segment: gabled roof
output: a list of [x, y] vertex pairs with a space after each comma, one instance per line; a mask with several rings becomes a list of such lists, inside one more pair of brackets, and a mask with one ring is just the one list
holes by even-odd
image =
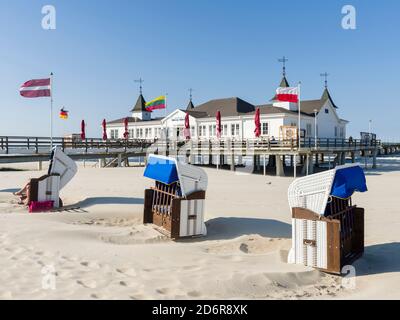
[[206, 112], [191, 110], [181, 110], [184, 112], [195, 118], [205, 118], [209, 117], [208, 113]]
[[[154, 118], [150, 120], [143, 120], [139, 118], [135, 117], [127, 117], [128, 119], [128, 123], [145, 122], [158, 121], [162, 119], [164, 118], [162, 117]], [[106, 124], [121, 124], [122, 127], [124, 124], [124, 119], [125, 121], [126, 117], [115, 120], [106, 122], [108, 123]]]
[[325, 105], [326, 101], [327, 100], [322, 100], [318, 99], [316, 100], [311, 100], [301, 101], [301, 111], [305, 113], [314, 115], [315, 110], [317, 110], [317, 113], [319, 113], [322, 107]]
[[135, 105], [131, 111], [132, 112], [141, 112], [146, 111], [148, 112], [145, 107], [146, 102], [142, 94], [140, 94]]
[[[273, 106], [272, 104], [268, 104], [264, 105], [259, 105], [255, 108], [260, 108], [260, 114], [287, 114], [298, 115], [298, 113], [299, 112], [286, 109], [287, 108]], [[312, 112], [311, 114], [302, 110], [301, 113], [301, 114], [309, 116], [314, 116], [314, 114]], [[254, 114], [256, 112], [253, 112], [248, 115]]]
[[221, 116], [226, 117], [233, 116], [237, 116], [251, 112], [255, 111], [255, 106], [237, 97], [231, 97], [233, 98], [218, 99], [212, 100], [196, 107], [194, 111], [198, 112], [202, 112], [206, 114], [210, 117], [215, 117], [217, 111], [221, 111]]
[[330, 101], [334, 108], [338, 109], [338, 108], [333, 101], [333, 99], [332, 99], [330, 94], [328, 88], [325, 88], [325, 89], [321, 98], [321, 100], [325, 101], [328, 100]]
[[186, 109], [187, 110], [191, 110], [195, 108], [192, 102], [192, 101], [191, 99]]

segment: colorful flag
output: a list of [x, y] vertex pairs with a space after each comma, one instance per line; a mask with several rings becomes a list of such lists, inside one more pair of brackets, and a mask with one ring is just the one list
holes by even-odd
[[51, 96], [51, 80], [52, 79], [49, 78], [45, 79], [40, 79], [32, 80], [28, 81], [21, 85], [20, 90], [20, 95], [27, 98], [49, 97]]
[[186, 112], [185, 121], [184, 135], [187, 140], [189, 140], [191, 136], [190, 127], [190, 123], [189, 114], [187, 113]]
[[152, 111], [158, 109], [165, 109], [166, 107], [166, 96], [161, 96], [157, 98], [147, 103], [146, 103], [145, 107], [147, 111]]
[[261, 133], [261, 129], [260, 114], [260, 110], [259, 107], [256, 111], [255, 116], [255, 120], [254, 118], [255, 124], [255, 129], [254, 131], [255, 135], [257, 138], [260, 137]]
[[102, 125], [103, 131], [103, 140], [107, 140], [108, 139], [107, 134], [107, 124], [106, 119], [103, 119]]
[[128, 139], [129, 137], [129, 129], [128, 131], [129, 119], [127, 118], [125, 118], [123, 122], [124, 124], [124, 128], [125, 130], [123, 135], [125, 139]]
[[85, 130], [86, 125], [84, 120], [82, 120], [81, 123], [81, 140], [85, 140], [86, 139], [86, 135]]
[[59, 117], [64, 120], [67, 120], [68, 119], [69, 111], [64, 110], [64, 109], [63, 107], [60, 111]]
[[287, 102], [298, 103], [299, 89], [298, 87], [279, 87], [276, 91], [276, 96], [277, 100], [283, 102]]
[[216, 132], [218, 140], [220, 137], [221, 139], [222, 131], [221, 116], [221, 112], [219, 111], [217, 111], [216, 116]]

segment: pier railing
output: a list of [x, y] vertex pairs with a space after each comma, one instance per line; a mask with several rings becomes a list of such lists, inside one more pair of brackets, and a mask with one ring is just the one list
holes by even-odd
[[[86, 152], [91, 149], [102, 149], [106, 151], [110, 149], [139, 149], [143, 150], [153, 144], [155, 140], [145, 139], [113, 139], [103, 140], [100, 138], [76, 139], [65, 137], [53, 137], [53, 146], [59, 147], [63, 150], [68, 149], [80, 149], [86, 151]], [[5, 153], [9, 155], [10, 151], [17, 152], [22, 150], [26, 151], [30, 151], [34, 153], [39, 153], [42, 151], [48, 151], [51, 146], [51, 139], [48, 137], [32, 137], [10, 136], [0, 136], [0, 149]]]
[[[189, 143], [192, 148], [200, 152], [203, 150], [217, 149], [221, 151], [234, 150], [232, 151], [248, 150], [252, 149], [259, 152], [266, 151], [298, 151], [301, 149], [304, 151], [311, 151], [315, 150], [323, 152], [326, 151], [345, 150], [350, 151], [355, 150], [370, 150], [383, 147], [380, 140], [339, 139], [331, 138], [317, 138], [308, 137], [300, 139], [300, 143], [297, 139], [271, 139], [267, 138], [251, 139], [232, 139], [228, 138], [214, 139], [193, 139], [186, 142], [186, 148]], [[99, 150], [107, 152], [114, 150], [145, 150], [151, 146], [168, 149], [172, 147], [179, 149], [185, 142], [173, 140], [166, 141], [150, 139], [112, 139], [104, 140], [97, 138], [80, 139], [67, 137], [55, 137], [53, 140], [53, 146], [57, 146], [64, 150], [72, 150], [76, 149], [80, 152], [87, 152], [91, 150]], [[50, 151], [51, 141], [49, 137], [5, 136], [0, 136], [0, 150], [3, 154], [16, 153], [37, 153], [46, 152]]]
[[236, 151], [243, 150], [248, 150], [252, 149], [256, 151], [299, 151], [300, 149], [304, 151], [311, 151], [315, 150], [322, 151], [329, 151], [344, 150], [348, 151], [365, 150], [380, 148], [381, 144], [381, 140], [373, 140], [369, 141], [354, 139], [316, 138], [303, 138], [299, 141], [295, 139], [275, 140], [277, 139], [264, 139], [248, 139], [244, 140], [236, 139], [193, 140], [191, 143], [192, 147], [200, 151], [208, 149], [219, 149], [223, 150], [227, 149]]

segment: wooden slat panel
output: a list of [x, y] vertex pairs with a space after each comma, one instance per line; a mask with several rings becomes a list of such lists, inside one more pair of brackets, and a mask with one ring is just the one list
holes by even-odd
[[332, 220], [327, 223], [327, 248], [328, 252], [327, 259], [327, 271], [334, 273], [341, 273], [341, 256], [340, 251], [341, 253], [340, 246], [341, 248], [340, 239], [340, 222], [336, 220]]
[[144, 204], [144, 212], [143, 223], [152, 223], [153, 221], [153, 217], [152, 208], [154, 191], [150, 189], [146, 189], [145, 191]]

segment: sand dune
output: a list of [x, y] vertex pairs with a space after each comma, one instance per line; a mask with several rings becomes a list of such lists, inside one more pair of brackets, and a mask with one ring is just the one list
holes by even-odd
[[[173, 242], [158, 232], [153, 225], [142, 225], [143, 189], [153, 183], [142, 177], [143, 168], [116, 168], [110, 169], [80, 168], [77, 177], [61, 192], [65, 205], [80, 206], [80, 211], [28, 215], [25, 208], [19, 206], [12, 193], [30, 177], [43, 174], [37, 171], [2, 172], [0, 184], [0, 290], [0, 299], [212, 299], [269, 299], [400, 298], [400, 240], [395, 187], [400, 176], [385, 159], [385, 170], [371, 171], [368, 177], [369, 193], [357, 195], [354, 201], [366, 208], [366, 255], [355, 264], [357, 276], [355, 290], [345, 289], [341, 277], [325, 274], [313, 269], [285, 263], [291, 242], [290, 214], [286, 198], [287, 187], [293, 178], [264, 177], [259, 175], [237, 175], [230, 172], [207, 169], [209, 180], [206, 214], [208, 237]], [[55, 289], [50, 288], [54, 281]]]

